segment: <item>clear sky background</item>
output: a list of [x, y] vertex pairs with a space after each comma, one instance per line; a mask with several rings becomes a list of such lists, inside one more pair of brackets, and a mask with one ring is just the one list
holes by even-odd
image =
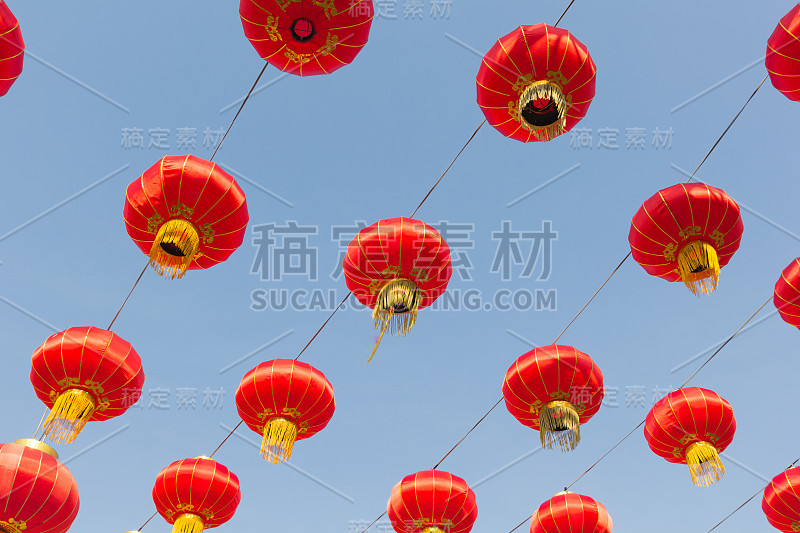
[[[570, 133], [548, 143], [521, 144], [485, 126], [417, 216], [429, 223], [466, 224], [471, 234], [453, 239], [472, 266], [455, 272], [449, 288], [461, 307], [423, 311], [407, 338], [385, 338], [373, 362], [365, 364], [376, 335], [368, 311], [350, 309], [337, 315], [301, 358], [324, 372], [335, 387], [337, 411], [326, 430], [296, 445], [290, 465], [272, 465], [259, 459], [257, 434], [241, 428], [215, 457], [240, 476], [243, 499], [235, 518], [219, 530], [357, 533], [384, 510], [392, 486], [405, 475], [432, 467], [498, 398], [507, 367], [532, 345], [549, 345], [627, 252], [630, 219], [645, 198], [686, 178], [679, 169], [693, 170], [763, 77], [766, 40], [793, 3], [774, 1], [577, 2], [561, 23], [587, 46], [597, 66], [597, 94], [581, 127], [593, 146], [580, 146]], [[341, 248], [331, 229], [409, 214], [482, 119], [474, 94], [481, 54], [518, 25], [556, 22], [567, 1], [451, 1], [447, 15], [432, 16], [432, 0], [424, 0], [421, 19], [405, 12], [414, 2], [396, 0], [375, 19], [368, 45], [352, 64], [326, 77], [299, 78], [268, 68], [259, 91], [247, 105], [215, 160], [233, 172], [247, 194], [251, 224], [242, 247], [224, 264], [168, 282], [148, 270], [113, 329], [137, 348], [147, 375], [142, 406], [113, 421], [89, 424], [74, 444], [58, 449], [80, 486], [81, 509], [73, 531], [133, 531], [154, 511], [150, 489], [159, 470], [174, 460], [210, 453], [238, 421], [233, 396], [242, 375], [262, 360], [295, 356], [331, 312], [327, 304], [310, 306], [314, 290], [337, 303], [346, 293], [344, 278], [332, 279]], [[31, 352], [51, 334], [72, 326], [107, 326], [147, 259], [129, 240], [121, 217], [125, 186], [164, 155], [211, 156], [205, 133], [225, 128], [263, 64], [243, 35], [236, 1], [51, 2], [11, 0], [28, 48], [23, 75], [0, 103], [0, 177], [0, 321], [4, 343], [2, 440], [31, 436], [43, 411], [28, 381]], [[654, 400], [681, 384], [702, 362], [696, 358], [731, 334], [770, 296], [780, 272], [798, 254], [797, 107], [766, 83], [697, 176], [726, 191], [742, 205], [745, 231], [740, 250], [722, 273], [718, 293], [697, 300], [683, 285], [652, 278], [630, 259], [561, 340], [589, 354], [604, 372], [608, 402], [582, 430], [583, 441], [572, 454], [536, 450], [540, 439], [499, 406], [440, 467], [470, 482], [478, 496], [477, 532], [505, 533], [575, 478], [645, 417]], [[800, 455], [796, 410], [799, 332], [779, 320], [770, 302], [752, 328], [728, 345], [691, 384], [713, 389], [732, 404], [739, 426], [725, 457], [727, 476], [709, 489], [692, 486], [687, 467], [670, 464], [651, 453], [640, 429], [572, 489], [603, 502], [619, 531], [706, 531]], [[259, 253], [257, 225], [310, 227], [305, 244], [316, 254], [316, 273], [252, 272]], [[511, 265], [509, 280], [492, 271], [504, 220], [516, 231], [539, 231], [547, 220], [557, 235], [550, 264], [535, 256], [530, 277], [522, 277], [533, 242], [518, 241], [524, 263]], [[725, 524], [721, 531], [768, 531], [759, 498]], [[497, 309], [493, 298], [518, 292], [520, 305], [537, 292], [555, 298], [554, 309]], [[263, 309], [258, 297], [284, 292], [297, 298], [297, 309]], [[644, 147], [626, 148], [627, 136], [644, 129]], [[170, 531], [159, 516], [144, 531]], [[127, 142], [136, 128], [144, 137], [141, 148]], [[482, 299], [478, 311], [464, 305], [478, 292]], [[672, 109], [712, 87], [717, 87], [676, 111]], [[182, 144], [195, 131], [195, 147]]]

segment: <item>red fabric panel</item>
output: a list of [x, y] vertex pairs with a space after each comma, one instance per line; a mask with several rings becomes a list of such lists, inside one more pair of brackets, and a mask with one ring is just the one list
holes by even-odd
[[428, 470], [407, 476], [393, 488], [387, 507], [387, 515], [397, 533], [417, 533], [428, 527], [437, 527], [448, 533], [468, 533], [472, 528], [478, 513], [475, 495], [463, 479], [443, 471]]
[[242, 380], [235, 394], [235, 401], [239, 415], [250, 429], [262, 436], [265, 423], [271, 418], [279, 416], [295, 422], [298, 430], [297, 440], [308, 438], [325, 428], [335, 412], [335, 402], [333, 388], [322, 372], [308, 364], [298, 361], [283, 359], [274, 359], [260, 364], [248, 372]]
[[37, 396], [48, 408], [52, 407], [58, 395], [71, 388], [84, 390], [93, 396], [97, 408], [89, 421], [104, 421], [122, 414], [139, 399], [145, 378], [140, 357], [129, 343], [112, 332], [94, 327], [73, 327], [49, 337], [33, 354], [30, 378]]
[[647, 415], [644, 430], [645, 437], [652, 451], [669, 462], [686, 464], [685, 451], [694, 442], [705, 441], [715, 446], [718, 452], [724, 451], [732, 441], [736, 430], [736, 422], [730, 404], [713, 391], [696, 387], [690, 387], [674, 391], [658, 402]]
[[720, 267], [725, 267], [739, 247], [743, 230], [743, 225], [738, 204], [722, 190], [702, 183], [681, 183], [660, 191], [644, 202], [633, 218], [629, 236], [629, 241], [634, 259], [650, 274], [674, 282], [682, 280], [677, 270], [679, 252], [689, 242], [701, 240], [711, 244], [717, 252]]
[[361, 230], [353, 241], [349, 244], [343, 264], [343, 269], [347, 286], [364, 306], [374, 307], [380, 290], [385, 283], [393, 279], [402, 278], [412, 281], [420, 288], [422, 295], [420, 309], [430, 306], [445, 291], [452, 273], [449, 247], [436, 230], [422, 221], [403, 217], [382, 220]]
[[800, 258], [798, 258], [785, 268], [775, 286], [773, 302], [779, 312], [781, 318], [789, 324], [800, 328]]
[[530, 533], [611, 533], [613, 525], [612, 519], [603, 505], [590, 497], [568, 492], [558, 494], [540, 506], [534, 514], [531, 521]]
[[192, 156], [165, 156], [128, 186], [123, 214], [127, 231], [134, 242], [144, 253], [148, 254], [161, 224], [169, 219], [178, 218], [190, 221], [198, 231], [200, 242], [197, 254], [189, 269], [201, 269], [208, 268], [226, 260], [243, 242], [249, 217], [244, 193], [232, 177], [214, 163]]
[[800, 466], [789, 469], [773, 478], [770, 484], [766, 487], [762, 501], [762, 509], [771, 525], [781, 531], [787, 533], [794, 533], [800, 530]]
[[569, 401], [577, 410], [581, 424], [586, 423], [600, 408], [604, 395], [604, 388], [602, 372], [588, 355], [570, 346], [558, 345], [551, 345], [536, 348], [519, 357], [507, 371], [503, 385], [503, 394], [508, 411], [522, 424], [539, 431], [539, 410], [544, 404], [556, 400]]
[[521, 26], [497, 41], [484, 57], [476, 79], [477, 101], [489, 124], [506, 136], [524, 142], [536, 141], [532, 134], [521, 125], [516, 118], [516, 111], [522, 91], [534, 81], [546, 80], [555, 81], [561, 86], [570, 106], [567, 112], [566, 131], [572, 129], [586, 114], [595, 94], [596, 68], [585, 46], [566, 30], [544, 24]]
[[5, 95], [22, 72], [25, 46], [17, 20], [4, 1], [0, 0], [0, 97]]
[[[287, 0], [240, 0], [240, 15], [245, 35], [261, 57], [280, 70], [301, 76], [328, 74], [352, 62], [367, 42], [374, 13], [373, 0], [315, 0], [311, 1]], [[309, 40], [302, 42], [295, 38], [291, 30], [293, 22], [304, 18], [313, 26], [314, 34]]]
[[791, 100], [800, 102], [800, 4], [796, 4], [780, 21], [768, 40], [765, 63], [773, 86]]
[[241, 495], [238, 478], [223, 465], [212, 459], [202, 458], [194, 458], [174, 462], [160, 472], [156, 479], [152, 493], [154, 502], [159, 513], [168, 523], [173, 524], [175, 520], [189, 505], [192, 513], [202, 517], [206, 528], [213, 528], [223, 524], [233, 517], [240, 501]]
[[64, 533], [69, 529], [77, 515], [80, 504], [77, 484], [68, 469], [55, 458], [43, 452], [13, 443], [0, 445], [0, 521], [7, 522], [26, 523], [25, 533]]

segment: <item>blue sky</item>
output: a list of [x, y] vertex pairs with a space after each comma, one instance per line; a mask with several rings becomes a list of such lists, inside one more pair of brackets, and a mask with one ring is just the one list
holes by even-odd
[[[243, 499], [236, 517], [219, 531], [253, 528], [357, 533], [384, 510], [392, 486], [405, 475], [431, 467], [497, 399], [507, 366], [532, 346], [550, 343], [628, 251], [629, 221], [643, 200], [691, 173], [764, 75], [765, 42], [791, 2], [708, 2], [577, 2], [561, 22], [587, 46], [597, 66], [597, 95], [581, 125], [593, 146], [580, 146], [570, 133], [546, 144], [513, 142], [485, 126], [417, 216], [429, 223], [465, 224], [472, 234], [460, 241], [472, 267], [455, 273], [450, 288], [459, 309], [424, 310], [407, 338], [385, 338], [373, 362], [365, 364], [375, 336], [368, 310], [341, 311], [301, 358], [326, 373], [336, 392], [337, 412], [326, 430], [296, 446], [290, 466], [265, 464], [258, 455], [259, 436], [242, 428], [215, 456], [241, 479]], [[232, 396], [243, 374], [262, 360], [295, 356], [330, 313], [326, 305], [309, 305], [317, 292], [338, 301], [347, 293], [343, 278], [332, 279], [340, 250], [331, 230], [409, 214], [483, 117], [474, 99], [480, 56], [500, 37], [522, 24], [554, 23], [568, 2], [452, 0], [447, 16], [433, 16], [426, 0], [421, 18], [405, 17], [406, 0], [375, 19], [369, 43], [352, 64], [327, 77], [296, 78], [268, 68], [261, 82], [270, 84], [250, 100], [216, 159], [236, 177], [247, 194], [251, 225], [241, 248], [223, 265], [170, 282], [148, 270], [114, 327], [143, 357], [146, 379], [143, 406], [111, 422], [90, 424], [74, 444], [58, 449], [80, 485], [82, 505], [74, 531], [133, 531], [154, 511], [150, 493], [157, 472], [173, 460], [210, 453], [238, 420]], [[23, 76], [0, 102], [3, 194], [0, 200], [0, 316], [5, 342], [5, 371], [1, 373], [5, 441], [31, 436], [43, 410], [27, 380], [33, 350], [55, 331], [81, 325], [107, 326], [146, 260], [126, 235], [121, 215], [126, 185], [165, 154], [211, 157], [204, 137], [226, 126], [263, 64], [243, 35], [235, 2], [87, 2], [8, 2], [20, 21], [28, 49]], [[781, 270], [799, 254], [800, 213], [796, 207], [796, 106], [766, 83], [696, 177], [725, 190], [742, 205], [745, 230], [741, 248], [722, 274], [718, 293], [698, 300], [681, 285], [654, 279], [629, 260], [560, 341], [588, 353], [600, 365], [612, 398], [584, 428], [581, 446], [571, 454], [537, 451], [538, 435], [518, 424], [501, 404], [441, 466], [474, 486], [480, 511], [475, 531], [505, 533], [571, 481], [642, 420], [657, 396], [681, 384], [701, 363], [682, 365], [729, 336], [770, 296]], [[769, 303], [756, 326], [736, 338], [691, 384], [713, 389], [733, 405], [739, 430], [726, 455], [727, 477], [711, 488], [692, 487], [686, 467], [666, 463], [651, 452], [639, 430], [572, 489], [603, 502], [619, 530], [707, 530], [797, 457], [797, 419], [793, 411], [798, 332], [775, 316]], [[308, 227], [307, 246], [316, 253], [316, 275], [257, 271], [259, 226]], [[521, 276], [527, 263], [511, 265], [509, 280], [492, 270], [504, 221], [515, 231], [541, 231], [547, 222], [556, 233], [547, 280], [542, 256], [534, 259], [530, 278]], [[725, 524], [728, 531], [766, 530], [758, 499]], [[555, 309], [498, 309], [494, 298], [517, 294], [521, 304], [538, 293], [555, 300]], [[295, 294], [298, 309], [263, 309], [259, 296]], [[645, 130], [644, 149], [625, 149], [628, 132]], [[141, 129], [144, 147], [126, 146], [127, 132]], [[469, 310], [476, 293], [493, 309]], [[170, 531], [158, 517], [144, 531]], [[668, 143], [653, 142], [655, 132], [669, 132]], [[619, 148], [599, 146], [615, 133]], [[195, 132], [195, 148], [177, 145]], [[716, 88], [674, 112], [676, 107], [712, 87]], [[526, 260], [529, 241], [519, 243]]]

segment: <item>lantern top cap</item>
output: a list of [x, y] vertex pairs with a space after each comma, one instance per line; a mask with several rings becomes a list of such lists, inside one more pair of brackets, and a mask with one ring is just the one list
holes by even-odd
[[13, 442], [15, 443], [33, 449], [37, 450], [50, 455], [56, 459], [60, 458], [55, 450], [55, 449], [43, 442], [35, 439], [19, 439]]

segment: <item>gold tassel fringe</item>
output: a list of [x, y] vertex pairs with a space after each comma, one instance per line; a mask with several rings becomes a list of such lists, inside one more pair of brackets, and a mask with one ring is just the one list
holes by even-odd
[[411, 281], [404, 279], [395, 279], [385, 284], [379, 292], [373, 312], [373, 322], [376, 328], [381, 329], [381, 334], [367, 362], [371, 361], [387, 329], [394, 335], [406, 335], [415, 323], [421, 300], [421, 292], [418, 286]]
[[552, 401], [543, 406], [539, 414], [540, 436], [542, 447], [549, 449], [560, 449], [563, 453], [576, 448], [580, 441], [580, 427], [579, 416], [573, 405], [566, 401]]
[[44, 433], [50, 441], [59, 444], [68, 444], [72, 442], [85, 426], [95, 411], [96, 407], [93, 397], [85, 391], [77, 389], [69, 389], [58, 396], [44, 424]]
[[204, 529], [204, 522], [200, 516], [190, 513], [185, 513], [178, 516], [175, 521], [173, 526], [172, 533], [201, 533]]
[[183, 219], [172, 219], [161, 225], [149, 252], [150, 264], [160, 275], [173, 279], [182, 277], [194, 259], [199, 245], [199, 236], [197, 231], [191, 223]]
[[443, 530], [436, 526], [429, 526], [431, 527], [427, 527], [420, 532], [421, 533], [445, 533]]
[[407, 279], [395, 279], [383, 286], [379, 293], [373, 313], [373, 321], [376, 328], [383, 329], [388, 321], [391, 335], [406, 335], [415, 322], [421, 299], [421, 292], [417, 285]]
[[709, 443], [702, 440], [691, 445], [686, 451], [686, 459], [689, 466], [693, 484], [700, 486], [708, 486], [718, 481], [724, 476], [725, 468], [715, 447]]
[[718, 283], [720, 268], [717, 253], [713, 246], [703, 241], [693, 241], [680, 250], [678, 257], [678, 269], [683, 281], [692, 293], [699, 297], [700, 293], [709, 294], [716, 290]]
[[[517, 111], [517, 119], [524, 129], [532, 133], [538, 141], [548, 141], [566, 132], [566, 118], [568, 105], [562, 89], [558, 85], [546, 80], [539, 80], [528, 86], [523, 92], [519, 99]], [[549, 125], [536, 125], [529, 122], [523, 117], [523, 110], [534, 101], [543, 99], [552, 102], [557, 112], [557, 119]]]
[[276, 464], [279, 462], [284, 462], [290, 459], [293, 446], [297, 436], [297, 427], [295, 423], [287, 419], [281, 418], [272, 418], [264, 427], [261, 451], [262, 458]]

